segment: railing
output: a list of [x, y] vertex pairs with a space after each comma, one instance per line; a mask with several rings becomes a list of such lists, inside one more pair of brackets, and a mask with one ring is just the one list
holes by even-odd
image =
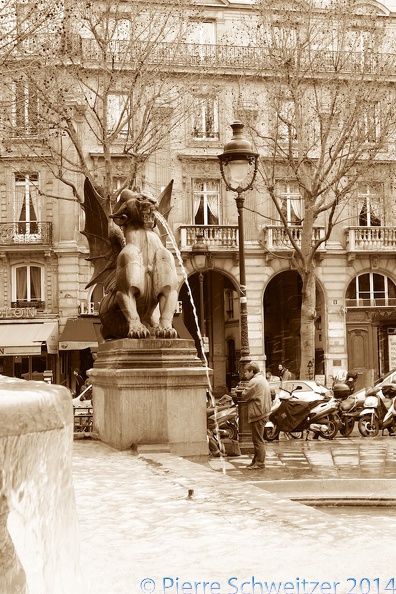
[[184, 225], [179, 227], [180, 235], [180, 249], [193, 249], [194, 245], [204, 246], [205, 248], [224, 249], [234, 250], [238, 249], [238, 226], [206, 225]]
[[356, 299], [346, 299], [345, 303], [347, 308], [352, 308], [365, 307], [363, 308], [372, 307], [391, 307], [396, 308], [396, 298], [392, 298], [383, 296], [385, 297], [379, 298], [364, 298], [360, 297]]
[[161, 43], [151, 44], [139, 42], [132, 44], [127, 40], [116, 40], [107, 45], [104, 53], [100, 51], [98, 45], [94, 39], [81, 39], [81, 56], [83, 60], [99, 61], [108, 60], [115, 62], [133, 65], [138, 65], [142, 62], [167, 66], [186, 66], [190, 67], [203, 65], [211, 67], [224, 67], [243, 68], [254, 65], [255, 67], [263, 61], [263, 52], [262, 48], [239, 46], [231, 46], [208, 44], [178, 43]]
[[[192, 67], [196, 65], [204, 65], [208, 67], [237, 68], [272, 71], [286, 64], [292, 65], [297, 52], [290, 51], [290, 56], [282, 55], [277, 58], [277, 48], [266, 46], [257, 47], [253, 45], [245, 46], [168, 42], [157, 42], [132, 40], [112, 40], [101, 50], [95, 39], [89, 39], [71, 35], [62, 35], [52, 34], [40, 34], [15, 44], [13, 55], [18, 57], [51, 55], [55, 56], [57, 52], [61, 60], [68, 59], [68, 56], [78, 57], [98, 63], [106, 61], [139, 67], [142, 64], [160, 64], [164, 66], [180, 66]], [[393, 74], [396, 64], [395, 55], [381, 52], [314, 50], [309, 49], [298, 53], [298, 66], [306, 71], [358, 73], [382, 73], [386, 71]], [[9, 48], [6, 43], [7, 52]]]
[[385, 250], [392, 251], [396, 250], [396, 227], [374, 227], [350, 227], [347, 231], [347, 252], [366, 251], [381, 251]]
[[[150, 44], [146, 42], [131, 42], [127, 40], [115, 40], [110, 42], [103, 53], [94, 39], [80, 39], [82, 60], [101, 61], [105, 60], [138, 66], [141, 62], [171, 66], [191, 67], [204, 65], [208, 67], [237, 68], [272, 71], [278, 67], [274, 52], [268, 47], [243, 46], [183, 43], [162, 43]], [[299, 57], [299, 66], [307, 70], [327, 72], [366, 73], [379, 73], [389, 69], [391, 73], [396, 61], [395, 55], [382, 53], [365, 54], [364, 52], [315, 50], [303, 53]], [[279, 59], [279, 65], [283, 62]]]
[[0, 245], [27, 244], [39, 244], [50, 245], [52, 242], [52, 223], [48, 222], [36, 222], [20, 222], [0, 223]]
[[19, 300], [11, 302], [11, 307], [14, 308], [31, 308], [43, 310], [45, 307], [45, 302], [40, 300], [34, 300], [30, 301], [24, 300]]
[[85, 408], [79, 407], [74, 410], [74, 433], [81, 433], [90, 434], [93, 429], [93, 409], [90, 407]]
[[[294, 248], [284, 227], [279, 225], [277, 226], [267, 226], [263, 228], [265, 239], [265, 246], [269, 251], [286, 250], [290, 250]], [[301, 246], [302, 226], [298, 225], [294, 225], [288, 227], [292, 237], [298, 246]], [[313, 229], [312, 244], [324, 237], [325, 233], [324, 227], [316, 227]], [[318, 249], [322, 251], [325, 247], [324, 242]]]

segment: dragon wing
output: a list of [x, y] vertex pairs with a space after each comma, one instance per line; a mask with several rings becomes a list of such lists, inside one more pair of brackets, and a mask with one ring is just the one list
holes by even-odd
[[173, 185], [173, 178], [169, 183], [164, 189], [161, 193], [157, 200], [158, 204], [157, 209], [160, 214], [167, 220], [168, 220], [169, 213], [172, 208], [171, 204], [171, 200]]
[[[161, 193], [157, 200], [158, 205], [157, 206], [158, 211], [166, 221], [168, 221], [169, 213], [172, 208], [171, 204], [171, 200], [173, 185], [173, 178], [169, 183], [164, 189]], [[161, 240], [164, 246], [166, 246], [166, 238], [168, 234], [166, 229], [164, 229], [165, 233], [160, 235]], [[161, 219], [159, 222], [161, 223]]]
[[120, 229], [111, 223], [104, 210], [102, 197], [97, 192], [87, 177], [84, 184], [84, 202], [81, 206], [83, 207], [85, 214], [85, 226], [82, 234], [87, 238], [90, 252], [87, 260], [92, 262], [94, 267], [93, 275], [86, 287], [87, 288], [97, 283], [103, 283], [106, 293], [115, 282], [115, 273], [117, 258], [124, 244], [124, 239]]

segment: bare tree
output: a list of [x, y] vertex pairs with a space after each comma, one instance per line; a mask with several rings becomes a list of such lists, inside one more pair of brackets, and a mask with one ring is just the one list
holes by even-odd
[[0, 5], [0, 63], [3, 68], [10, 67], [15, 68], [21, 60], [28, 61], [37, 40], [44, 32], [50, 32], [49, 22], [53, 26], [58, 23], [63, 11], [61, 7], [62, 3], [50, 0], [46, 2], [41, 1], [37, 2], [33, 5], [27, 2], [20, 2], [16, 0], [1, 0]]
[[[88, 177], [104, 198], [109, 211], [123, 187], [132, 187], [138, 183], [138, 172], [142, 172], [150, 157], [172, 138], [172, 133], [188, 115], [188, 89], [197, 72], [183, 68], [182, 56], [191, 16], [199, 20], [199, 13], [192, 8], [187, 0], [144, 2], [105, 1], [98, 4], [82, 0], [63, 10], [61, 22], [56, 22], [52, 34], [51, 53], [46, 50], [47, 46], [44, 38], [36, 44], [35, 59], [20, 74], [17, 81], [28, 89], [31, 109], [40, 143], [23, 131], [20, 135], [25, 147], [26, 154], [33, 154], [45, 163], [55, 177], [70, 187], [74, 197], [80, 201], [81, 176]], [[23, 111], [26, 91], [25, 96], [16, 107], [17, 112]], [[15, 122], [9, 117], [8, 124], [15, 129]]]
[[[261, 82], [257, 91], [266, 106], [265, 115], [250, 125], [262, 158], [260, 172], [264, 188], [269, 194], [293, 250], [292, 261], [302, 280], [300, 377], [306, 377], [309, 362], [314, 362], [315, 354], [316, 259], [318, 250], [329, 238], [337, 222], [346, 216], [346, 207], [359, 181], [384, 160], [390, 162], [396, 126], [395, 91], [391, 75], [394, 69], [393, 49], [382, 20], [375, 14], [359, 13], [357, 1], [332, 0], [318, 8], [318, 3], [311, 0], [280, 5], [270, 0], [257, 0], [256, 5], [257, 20], [252, 44], [257, 49], [256, 74]], [[280, 178], [292, 180], [296, 188], [293, 224], [282, 205], [277, 182]], [[325, 223], [325, 233], [320, 236], [315, 230], [316, 226]]]

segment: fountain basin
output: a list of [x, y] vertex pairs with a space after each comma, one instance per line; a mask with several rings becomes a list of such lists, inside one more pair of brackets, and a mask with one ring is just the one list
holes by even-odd
[[73, 423], [73, 410], [70, 393], [65, 387], [49, 385], [40, 381], [28, 381], [0, 376], [0, 438], [5, 437], [33, 433], [63, 428], [67, 425]]
[[15, 594], [63, 594], [77, 592], [78, 570], [78, 544], [76, 540], [77, 520], [72, 479], [73, 409], [70, 392], [66, 388], [37, 381], [30, 381], [0, 376], [0, 593]]

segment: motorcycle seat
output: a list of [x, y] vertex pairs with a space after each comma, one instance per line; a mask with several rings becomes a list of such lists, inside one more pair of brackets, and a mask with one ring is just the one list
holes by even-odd
[[347, 398], [340, 403], [340, 410], [346, 412], [350, 410], [354, 407], [355, 403], [355, 399], [353, 398]]

